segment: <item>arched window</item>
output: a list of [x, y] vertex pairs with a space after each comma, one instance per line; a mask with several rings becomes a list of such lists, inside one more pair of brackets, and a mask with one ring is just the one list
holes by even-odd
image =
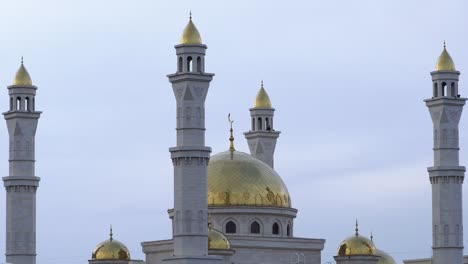
[[267, 131], [270, 131], [271, 130], [270, 121], [268, 117], [266, 118], [265, 119], [265, 127]]
[[255, 118], [252, 118], [252, 131], [256, 130], [255, 129]]
[[275, 222], [272, 227], [272, 234], [277, 235], [279, 234], [279, 227], [278, 223]]
[[232, 221], [230, 221], [226, 223], [225, 230], [226, 233], [231, 234], [236, 233], [236, 224]]
[[183, 61], [182, 57], [179, 57], [178, 64], [178, 72], [182, 72], [182, 67], [183, 69], [182, 63], [183, 65]]
[[291, 236], [290, 224], [287, 225], [286, 234], [288, 237]]
[[262, 130], [262, 119], [259, 117], [258, 119], [257, 130]]
[[444, 81], [442, 84], [442, 92], [441, 96], [446, 96], [447, 92], [446, 94], [447, 85]]
[[201, 57], [197, 57], [197, 72], [202, 72], [201, 59]]
[[251, 223], [250, 229], [250, 233], [255, 234], [259, 234], [260, 232], [260, 224], [256, 221], [255, 221]]
[[30, 102], [29, 97], [26, 97], [25, 100], [25, 109], [26, 111], [30, 111], [30, 104], [29, 106]]
[[192, 57], [188, 56], [190, 57], [187, 57], [187, 72], [190, 72], [192, 69], [192, 64], [193, 60], [192, 62]]
[[22, 98], [18, 97], [16, 99], [16, 110], [21, 110], [21, 99]]
[[434, 83], [433, 96], [436, 97], [438, 96], [438, 84], [436, 83]]
[[10, 97], [10, 111], [13, 111], [13, 97]]
[[453, 97], [457, 97], [455, 86], [455, 84], [453, 81], [451, 84], [451, 96]]

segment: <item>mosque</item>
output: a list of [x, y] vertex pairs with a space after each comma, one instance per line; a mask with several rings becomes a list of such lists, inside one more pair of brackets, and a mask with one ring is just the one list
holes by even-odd
[[[180, 43], [176, 45], [176, 72], [168, 75], [176, 101], [177, 145], [169, 149], [174, 169], [174, 207], [167, 212], [173, 228], [173, 235], [171, 239], [141, 242], [145, 260], [133, 260], [127, 247], [121, 242], [113, 238], [112, 227], [108, 239], [97, 245], [90, 255], [89, 264], [134, 264], [138, 263], [155, 264], [249, 264], [260, 263], [283, 264], [320, 264], [325, 240], [320, 238], [302, 238], [294, 233], [294, 222], [299, 210], [292, 207], [291, 196], [281, 177], [274, 169], [274, 151], [280, 133], [274, 125], [274, 108], [262, 83], [250, 112], [251, 129], [244, 133], [249, 147], [250, 155], [235, 149], [232, 122], [231, 123], [229, 148], [223, 152], [211, 155], [211, 148], [205, 146], [205, 102], [210, 82], [215, 74], [205, 72], [205, 57], [207, 46], [203, 44], [200, 35], [191, 17], [183, 32]], [[429, 109], [434, 127], [434, 165], [428, 169], [432, 190], [433, 256], [429, 259], [408, 260], [403, 263], [463, 264], [463, 259], [462, 188], [465, 168], [459, 165], [458, 123], [466, 99], [460, 97], [458, 90], [458, 72], [444, 44], [444, 48], [431, 75], [433, 83], [432, 96], [425, 101]], [[6, 262], [16, 264], [36, 264], [36, 193], [40, 179], [34, 174], [35, 152], [35, 132], [41, 113], [35, 109], [35, 97], [37, 89], [22, 61], [12, 85], [8, 87], [10, 102], [9, 110], [4, 113], [8, 128], [10, 149], [9, 176], [3, 178], [7, 196], [6, 217]], [[373, 239], [360, 235], [357, 220], [354, 233], [337, 246], [335, 260], [337, 264], [395, 264], [393, 258], [375, 245]]]

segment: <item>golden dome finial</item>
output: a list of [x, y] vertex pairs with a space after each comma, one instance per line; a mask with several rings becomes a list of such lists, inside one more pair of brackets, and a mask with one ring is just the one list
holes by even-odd
[[358, 221], [356, 218], [355, 231], [355, 236], [358, 237], [359, 235], [358, 230], [359, 232], [358, 225]]
[[446, 48], [446, 43], [444, 39], [443, 46], [443, 50], [437, 61], [435, 68], [436, 71], [456, 71], [455, 65], [453, 60]]
[[264, 88], [264, 84], [262, 79], [261, 83], [261, 87], [257, 94], [254, 104], [254, 108], [271, 108], [271, 102], [269, 97]]
[[189, 17], [189, 21], [184, 30], [180, 40], [180, 44], [202, 44], [202, 42], [200, 34], [198, 30], [194, 24], [192, 20], [192, 14], [190, 10]]
[[234, 121], [232, 121], [230, 117], [230, 112], [228, 115], [228, 121], [230, 124], [230, 139], [229, 137], [230, 145], [229, 150], [231, 151], [235, 151], [234, 144], [233, 127], [232, 125]]
[[32, 80], [29, 74], [24, 65], [23, 56], [21, 58], [21, 64], [15, 75], [13, 82], [13, 85], [28, 86], [32, 86]]
[[373, 232], [371, 230], [371, 233], [370, 238], [372, 242], [373, 240]]
[[112, 223], [110, 226], [110, 232], [109, 236], [110, 234], [110, 239], [108, 240], [112, 241], [113, 240], [113, 236]]

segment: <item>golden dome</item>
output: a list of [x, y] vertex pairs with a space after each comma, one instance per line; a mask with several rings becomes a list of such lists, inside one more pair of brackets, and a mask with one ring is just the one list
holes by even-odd
[[260, 90], [259, 91], [257, 94], [254, 104], [254, 108], [272, 108], [270, 99], [268, 95], [263, 87], [263, 81], [262, 81]]
[[376, 249], [375, 254], [376, 255], [381, 257], [377, 263], [378, 264], [396, 264], [396, 262], [390, 255], [385, 252], [378, 249]]
[[182, 36], [180, 40], [180, 44], [202, 44], [201, 36], [200, 35], [198, 30], [192, 21], [191, 15], [190, 14], [190, 19], [183, 32]]
[[15, 77], [13, 81], [13, 85], [28, 86], [32, 86], [32, 80], [28, 72], [24, 66], [23, 61], [21, 61], [21, 64], [19, 68], [16, 73]]
[[92, 259], [95, 260], [130, 260], [130, 254], [128, 248], [124, 244], [117, 240], [113, 239], [112, 230], [111, 228], [110, 239], [103, 242], [97, 245], [92, 253]]
[[208, 249], [211, 250], [213, 249], [218, 250], [229, 250], [230, 248], [230, 243], [226, 236], [221, 232], [213, 228], [209, 224], [208, 233]]
[[437, 61], [435, 68], [436, 71], [456, 71], [455, 65], [452, 58], [448, 52], [447, 51], [445, 45], [445, 41], [444, 43], [444, 47], [442, 52]]
[[291, 207], [290, 197], [287, 189], [280, 176], [267, 164], [245, 153], [233, 150], [229, 150], [217, 154], [211, 157], [208, 167], [208, 206], [260, 206]]
[[358, 230], [358, 225], [356, 220], [356, 231], [355, 235], [347, 238], [341, 243], [338, 249], [338, 255], [341, 256], [366, 255], [375, 255], [376, 249], [374, 243], [369, 239], [365, 237], [359, 235]]

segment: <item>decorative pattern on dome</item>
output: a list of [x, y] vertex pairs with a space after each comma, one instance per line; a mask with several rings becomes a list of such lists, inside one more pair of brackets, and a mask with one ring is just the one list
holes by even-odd
[[242, 206], [291, 207], [291, 203], [289, 193], [284, 183], [279, 175], [267, 164], [243, 152], [229, 150], [215, 155], [211, 157], [208, 167], [208, 206]]

